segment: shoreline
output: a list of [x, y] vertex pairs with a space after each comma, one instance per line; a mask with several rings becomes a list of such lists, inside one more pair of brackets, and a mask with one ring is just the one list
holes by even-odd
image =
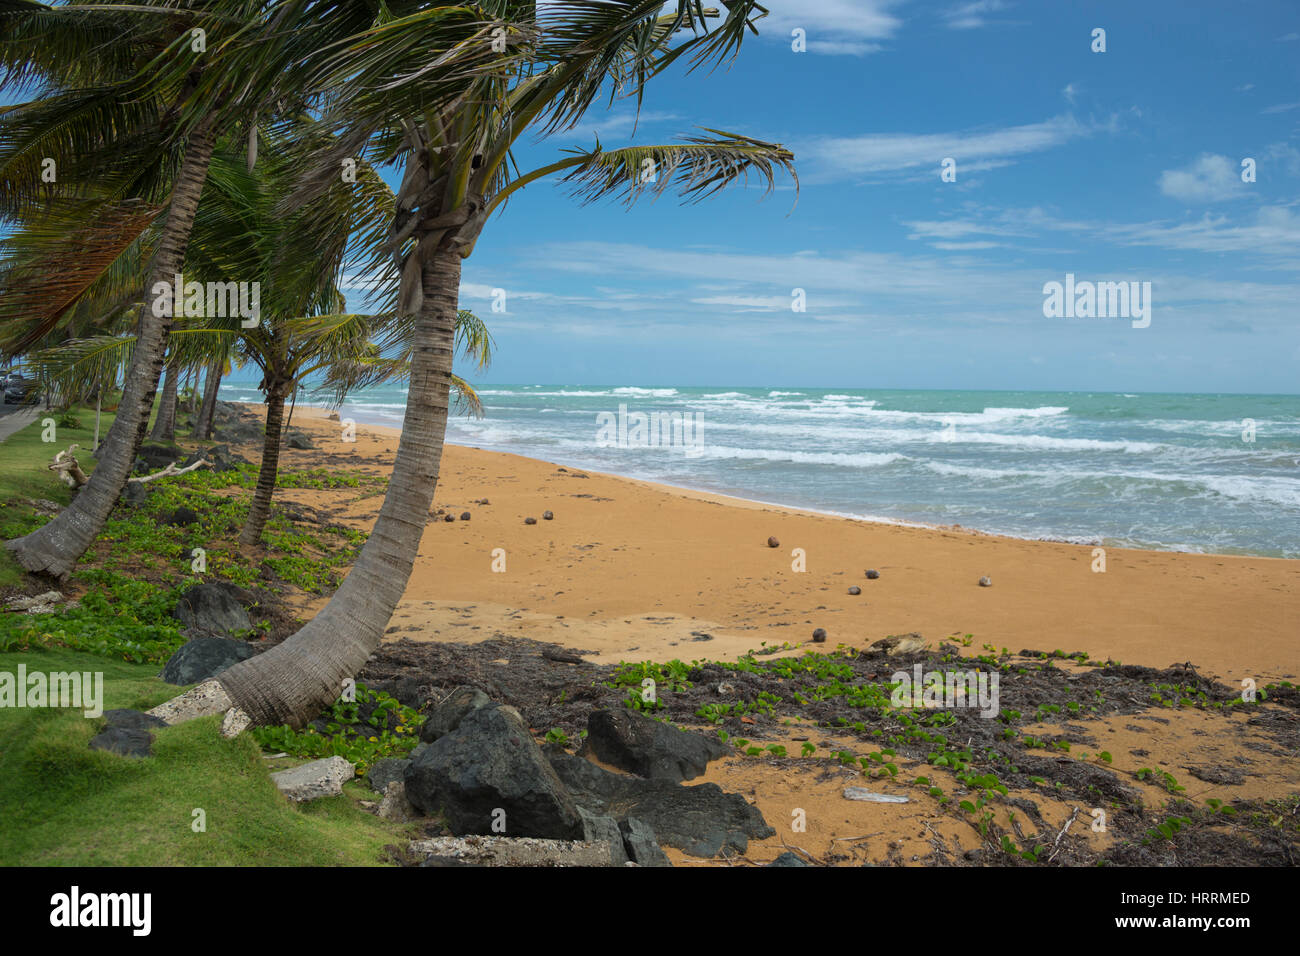
[[[545, 464], [577, 468], [607, 477], [640, 483], [710, 500], [717, 500], [743, 507], [754, 507], [821, 516], [873, 525], [959, 533], [1019, 541], [1058, 544], [1113, 550], [1286, 561], [1300, 560], [1256, 551], [1218, 552], [1187, 546], [1152, 547], [1106, 544], [1104, 535], [1073, 535], [1063, 534], [1022, 535], [1002, 530], [978, 528], [959, 524], [948, 525], [877, 515], [864, 515], [791, 503], [739, 496], [704, 488], [592, 469], [585, 465], [553, 461], [505, 450], [447, 441], [445, 445], [475, 449], [495, 454], [512, 455]], [[299, 402], [297, 409], [306, 413], [308, 418], [321, 419], [338, 410], [330, 406]], [[356, 424], [400, 437], [401, 427], [364, 420], [357, 416]], [[258, 403], [231, 401], [263, 415], [263, 406]]]
[[[919, 528], [861, 521], [563, 466], [509, 453], [448, 444], [433, 508], [473, 517], [446, 523], [438, 514], [427, 523], [418, 558], [385, 640], [473, 642], [496, 636], [521, 636], [582, 650], [598, 663], [640, 660], [734, 659], [765, 645], [790, 653], [844, 646], [861, 648], [887, 635], [919, 632], [931, 647], [973, 636], [960, 652], [975, 657], [983, 648], [1085, 651], [1094, 658], [1163, 667], [1187, 661], [1236, 684], [1243, 678], [1294, 680], [1300, 668], [1300, 560], [1107, 548], [1105, 573], [1096, 573], [1091, 546], [996, 536], [966, 529]], [[391, 468], [398, 430], [358, 423], [355, 442], [344, 443], [327, 410], [301, 406], [294, 424], [312, 435], [317, 451], [285, 451], [283, 469], [353, 458], [374, 472]], [[333, 510], [336, 519], [367, 528], [379, 512], [376, 499]], [[326, 507], [337, 503], [321, 491], [287, 488], [281, 500]], [[492, 571], [494, 550], [509, 556], [506, 574]], [[810, 643], [816, 626], [829, 631], [827, 644]], [[317, 598], [300, 609], [310, 615], [326, 602]], [[556, 520], [523, 523], [551, 509]], [[879, 580], [865, 579], [865, 568], [878, 569]], [[803, 571], [796, 569], [795, 549], [802, 551]], [[976, 583], [988, 574], [992, 588]]]

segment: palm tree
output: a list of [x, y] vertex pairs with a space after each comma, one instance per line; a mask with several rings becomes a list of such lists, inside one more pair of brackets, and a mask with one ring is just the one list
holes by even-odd
[[[406, 159], [390, 240], [376, 250], [375, 269], [393, 262], [399, 311], [412, 316], [414, 348], [402, 435], [385, 501], [364, 549], [334, 597], [304, 628], [272, 650], [224, 671], [218, 680], [230, 707], [228, 730], [253, 722], [302, 724], [338, 696], [343, 681], [355, 674], [377, 647], [409, 578], [436, 486], [447, 419], [461, 262], [472, 250], [488, 214], [516, 190], [544, 176], [563, 171], [585, 201], [622, 193], [628, 200], [677, 185], [686, 199], [699, 199], [754, 172], [771, 188], [777, 168], [793, 173], [792, 154], [779, 146], [721, 132], [667, 146], [585, 151], [519, 177], [507, 175], [511, 144], [528, 128], [552, 129], [575, 124], [608, 82], [639, 97], [645, 82], [688, 53], [694, 66], [731, 57], [762, 8], [750, 0], [728, 0], [724, 22], [709, 30], [702, 2], [683, 0], [675, 13], [660, 16], [661, 3], [648, 0], [554, 0], [525, 23], [535, 33], [530, 60], [513, 75], [477, 78], [456, 103], [438, 112], [402, 113], [360, 87], [348, 91], [344, 145], [364, 136], [380, 157]], [[482, 3], [489, 15], [521, 15], [521, 3]], [[315, 184], [322, 189], [340, 154], [325, 152]], [[654, 182], [640, 176], [646, 158], [656, 163]], [[695, 36], [675, 45], [673, 37], [686, 28]]]
[[[271, 3], [213, 0], [180, 6], [173, 3], [103, 4], [74, 2], [50, 6], [30, 0], [7, 0], [1, 5], [0, 78], [39, 87], [37, 99], [0, 113], [0, 220], [32, 221], [51, 200], [90, 206], [89, 225], [64, 239], [60, 256], [8, 272], [0, 315], [36, 315], [32, 336], [9, 344], [20, 353], [57, 325], [68, 309], [107, 275], [124, 251], [161, 217], [146, 290], [171, 279], [179, 271], [218, 134], [237, 127], [248, 131], [250, 162], [255, 155], [257, 122], [331, 93], [339, 74], [319, 72], [318, 58], [350, 49], [347, 38], [378, 23], [390, 34], [394, 6], [410, 15], [396, 21], [403, 42], [368, 49], [364, 68], [347, 73], [353, 81], [379, 83], [419, 75], [421, 100], [431, 104], [458, 92], [471, 71], [503, 59], [483, 40], [488, 27], [464, 7], [422, 9], [414, 2], [337, 4], [328, 0], [277, 0]], [[140, 304], [138, 336], [118, 412], [91, 480], [68, 508], [39, 530], [6, 543], [26, 570], [65, 577], [102, 527], [125, 482], [148, 424], [172, 319]], [[43, 181], [43, 157], [56, 160], [57, 187]], [[195, 48], [195, 29], [212, 38], [212, 47]], [[97, 201], [87, 201], [89, 183], [96, 183]]]

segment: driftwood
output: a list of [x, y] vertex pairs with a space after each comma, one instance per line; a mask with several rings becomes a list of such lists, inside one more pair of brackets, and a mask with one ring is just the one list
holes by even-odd
[[177, 468], [176, 462], [172, 462], [163, 469], [153, 474], [129, 478], [128, 483], [143, 483], [164, 477], [184, 474], [195, 470], [201, 467], [212, 467], [206, 459], [200, 459], [184, 468]]
[[[48, 468], [53, 471], [71, 488], [79, 488], [87, 484], [89, 478], [80, 467], [72, 452], [80, 446], [74, 443], [67, 450], [58, 452]], [[203, 458], [189, 465], [179, 469], [176, 462], [170, 463], [163, 469], [151, 475], [128, 478], [128, 482], [142, 483], [165, 477], [184, 474], [202, 467], [211, 467], [211, 463]]]
[[71, 488], [79, 488], [85, 485], [89, 479], [73, 455], [73, 451], [80, 446], [72, 443], [67, 450], [58, 452], [49, 466], [49, 470], [53, 471]]

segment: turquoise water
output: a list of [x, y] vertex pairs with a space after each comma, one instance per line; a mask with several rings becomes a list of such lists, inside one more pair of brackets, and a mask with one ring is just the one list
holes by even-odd
[[[867, 519], [931, 525], [957, 524], [986, 532], [1116, 546], [1300, 557], [1300, 397], [1284, 396], [844, 389], [545, 386], [491, 386], [479, 389], [487, 414], [479, 420], [456, 417], [448, 427], [448, 440], [626, 476]], [[382, 387], [351, 395], [341, 413], [360, 422], [401, 426], [405, 388]], [[656, 445], [630, 416], [638, 412], [688, 414], [683, 421], [655, 431]], [[232, 400], [260, 400], [251, 386], [227, 385], [221, 395]], [[1247, 418], [1254, 422], [1254, 442], [1244, 440]], [[617, 429], [621, 405], [625, 431]]]

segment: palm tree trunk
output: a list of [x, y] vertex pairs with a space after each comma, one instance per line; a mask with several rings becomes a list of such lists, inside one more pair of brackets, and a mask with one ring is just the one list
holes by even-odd
[[[129, 475], [148, 423], [165, 354], [165, 345], [172, 321], [170, 316], [155, 316], [147, 301], [141, 310], [137, 328], [137, 340], [115, 421], [107, 433], [94, 473], [70, 505], [37, 531], [5, 543], [26, 570], [64, 578], [92, 543], [114, 506]], [[180, 269], [215, 144], [215, 133], [211, 120], [205, 120], [192, 132], [173, 191], [146, 291], [151, 290], [156, 282], [171, 282]]]
[[417, 316], [409, 389], [400, 442], [385, 500], [375, 525], [354, 567], [330, 601], [307, 625], [283, 643], [262, 654], [231, 667], [217, 678], [231, 701], [257, 724], [287, 723], [300, 727], [341, 695], [343, 680], [353, 677], [379, 645], [384, 630], [403, 593], [417, 555], [438, 478], [447, 418], [461, 262], [455, 249], [436, 252], [422, 272], [423, 301]]
[[174, 441], [178, 391], [179, 368], [174, 365], [168, 365], [166, 369], [163, 388], [153, 428], [149, 436], [151, 440], [170, 442]]
[[216, 400], [224, 368], [224, 361], [218, 361], [213, 363], [209, 369], [206, 377], [202, 403], [199, 410], [192, 435], [199, 440], [208, 440], [212, 433]]
[[239, 544], [246, 546], [257, 546], [269, 515], [278, 469], [278, 463], [281, 450], [281, 437], [284, 415], [285, 395], [284, 386], [274, 383], [268, 391], [266, 400], [267, 412], [264, 444], [258, 479], [248, 518], [239, 538]]

